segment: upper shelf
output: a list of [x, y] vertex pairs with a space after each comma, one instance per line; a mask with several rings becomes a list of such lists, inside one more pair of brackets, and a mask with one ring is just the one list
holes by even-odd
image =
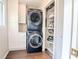
[[49, 42], [47, 43], [53, 44], [53, 41], [50, 40], [46, 42]]
[[54, 18], [54, 14], [52, 14], [47, 17], [49, 18]]

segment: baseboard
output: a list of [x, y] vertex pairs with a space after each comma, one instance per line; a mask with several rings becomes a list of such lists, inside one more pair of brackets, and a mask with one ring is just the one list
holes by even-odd
[[9, 51], [8, 49], [3, 58], [4, 59], [5, 59], [9, 52]]
[[26, 50], [26, 48], [10, 48], [9, 50], [11, 51], [22, 50]]

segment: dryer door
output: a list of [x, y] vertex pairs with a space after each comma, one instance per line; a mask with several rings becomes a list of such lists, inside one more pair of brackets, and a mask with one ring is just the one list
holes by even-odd
[[29, 43], [30, 47], [34, 48], [38, 48], [38, 47], [42, 46], [42, 39], [41, 35], [37, 34], [34, 34], [30, 36]]
[[41, 15], [42, 17], [41, 13], [36, 12], [32, 12], [30, 16], [30, 20], [34, 25], [38, 25], [41, 24]]

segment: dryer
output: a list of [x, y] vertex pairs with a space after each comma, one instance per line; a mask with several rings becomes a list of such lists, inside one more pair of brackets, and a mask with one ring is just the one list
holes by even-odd
[[27, 33], [27, 37], [26, 44], [27, 42], [26, 47], [28, 53], [39, 52], [43, 51], [42, 50], [43, 38], [42, 40], [43, 36], [42, 38], [42, 33], [41, 33], [37, 31], [28, 31]]
[[42, 11], [38, 9], [30, 9], [28, 10], [27, 21], [27, 30], [30, 30], [28, 31], [32, 30], [37, 31], [41, 31], [42, 29]]

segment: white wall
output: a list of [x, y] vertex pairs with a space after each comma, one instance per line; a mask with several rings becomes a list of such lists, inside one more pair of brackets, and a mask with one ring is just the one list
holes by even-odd
[[[5, 25], [0, 26], [0, 59], [4, 59], [5, 58], [8, 51], [8, 41], [7, 34], [8, 36], [7, 29], [7, 15], [6, 17], [7, 13], [5, 13]], [[7, 11], [6, 4], [7, 4], [6, 0], [5, 1], [5, 7], [6, 11], [5, 12]]]
[[6, 52], [7, 54], [8, 49], [8, 45], [7, 34], [7, 30], [6, 26], [0, 26], [0, 59], [4, 59], [5, 57]]
[[8, 30], [9, 34], [8, 32], [9, 45], [9, 49], [12, 50], [17, 50], [26, 49], [26, 33], [24, 32], [18, 32], [18, 0], [8, 0]]

